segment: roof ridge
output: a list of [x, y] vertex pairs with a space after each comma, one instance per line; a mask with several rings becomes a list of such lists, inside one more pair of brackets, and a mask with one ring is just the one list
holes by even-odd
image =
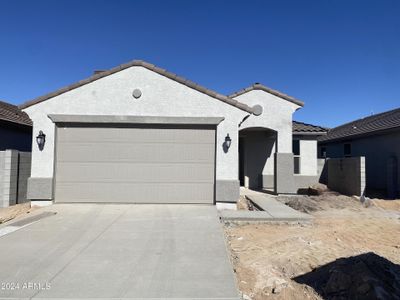
[[245, 111], [249, 113], [253, 113], [253, 109], [248, 105], [204, 87], [194, 82], [179, 76], [173, 73], [142, 60], [132, 60], [130, 62], [116, 66], [106, 71], [98, 73], [72, 84], [59, 89], [55, 91], [36, 98], [19, 105], [19, 109], [23, 109], [54, 97], [72, 90], [74, 89], [115, 73], [134, 66], [140, 66], [166, 77], [177, 82], [187, 86], [209, 96]]
[[300, 106], [304, 106], [304, 102], [286, 94], [274, 89], [268, 87], [260, 83], [254, 83], [248, 87], [240, 90], [229, 95], [230, 96], [227, 97], [232, 98], [236, 97], [253, 90], [262, 90], [269, 93], [288, 101], [296, 104]]

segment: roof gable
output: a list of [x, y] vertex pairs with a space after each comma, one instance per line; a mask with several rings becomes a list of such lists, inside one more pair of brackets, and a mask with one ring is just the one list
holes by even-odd
[[184, 85], [228, 104], [236, 107], [240, 109], [249, 113], [253, 113], [253, 109], [247, 105], [231, 98], [206, 88], [166, 70], [158, 67], [154, 65], [141, 60], [134, 60], [128, 63], [123, 64], [106, 71], [96, 73], [92, 76], [51, 93], [45, 95], [32, 100], [26, 102], [19, 106], [22, 110], [23, 109], [42, 102], [67, 92], [105, 77], [126, 69], [135, 66], [140, 66], [159, 74]]
[[303, 107], [305, 103], [295, 98], [283, 93], [276, 90], [270, 88], [259, 83], [256, 83], [246, 88], [229, 95], [230, 98], [234, 98], [243, 94], [249, 92], [253, 90], [261, 90], [271, 94], [288, 101]]

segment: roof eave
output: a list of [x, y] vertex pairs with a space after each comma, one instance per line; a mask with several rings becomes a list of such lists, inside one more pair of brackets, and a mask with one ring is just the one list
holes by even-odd
[[400, 130], [400, 128], [399, 126], [395, 126], [395, 127], [388, 128], [386, 129], [373, 131], [359, 134], [356, 134], [348, 136], [335, 138], [318, 141], [318, 142], [322, 144], [327, 143], [337, 142], [342, 141], [346, 141], [354, 139], [358, 139], [360, 138], [367, 137], [375, 135], [390, 133], [395, 131]]
[[259, 83], [255, 83], [255, 84], [236, 92], [228, 96], [230, 98], [234, 98], [241, 95], [254, 90], [261, 90], [288, 101], [293, 103], [302, 107], [304, 107], [304, 102], [300, 100], [283, 93], [276, 90], [270, 88]]
[[293, 132], [293, 135], [302, 135], [317, 136], [322, 136], [327, 135], [327, 132]]

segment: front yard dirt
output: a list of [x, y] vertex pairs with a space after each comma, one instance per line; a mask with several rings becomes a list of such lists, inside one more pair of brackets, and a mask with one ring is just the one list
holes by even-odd
[[243, 293], [245, 299], [394, 299], [400, 299], [400, 200], [390, 201], [372, 199], [367, 206], [354, 197], [348, 197], [327, 191], [318, 196], [304, 196], [282, 197], [277, 199], [298, 210], [309, 213], [315, 217], [312, 225], [265, 224], [259, 225], [226, 226], [225, 229], [231, 252], [239, 288]]
[[19, 216], [24, 215], [31, 212], [32, 210], [36, 209], [35, 207], [31, 208], [31, 206], [30, 202], [25, 203], [19, 204], [4, 208], [0, 208], [0, 224], [2, 224], [15, 218]]

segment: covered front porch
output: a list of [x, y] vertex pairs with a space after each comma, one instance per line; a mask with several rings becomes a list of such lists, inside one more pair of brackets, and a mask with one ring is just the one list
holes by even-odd
[[295, 193], [294, 176], [294, 159], [292, 153], [280, 153], [278, 147], [278, 132], [269, 128], [259, 127], [251, 127], [239, 130], [239, 180], [242, 187], [255, 190], [263, 190], [275, 193]]

